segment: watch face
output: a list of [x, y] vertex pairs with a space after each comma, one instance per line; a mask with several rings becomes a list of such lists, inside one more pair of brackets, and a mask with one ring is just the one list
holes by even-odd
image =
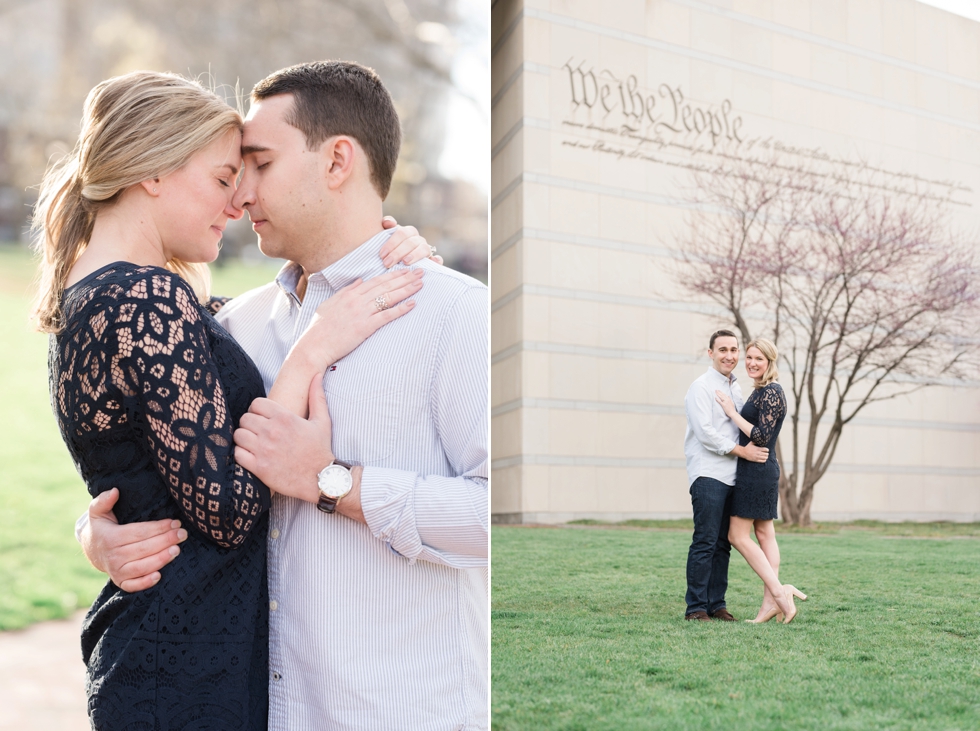
[[348, 493], [352, 486], [352, 477], [350, 471], [340, 465], [332, 464], [319, 473], [318, 482], [320, 492], [328, 497], [334, 498], [338, 498], [342, 497]]

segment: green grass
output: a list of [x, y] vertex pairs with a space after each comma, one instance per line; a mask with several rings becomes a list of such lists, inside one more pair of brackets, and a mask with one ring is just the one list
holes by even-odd
[[[592, 527], [556, 529], [495, 526], [492, 535], [492, 728], [498, 731], [552, 729], [774, 730], [783, 729], [911, 729], [926, 731], [980, 729], [980, 540], [957, 535], [958, 528], [932, 524], [933, 538], [895, 537], [877, 524], [818, 534], [782, 534], [779, 538], [782, 555], [781, 578], [810, 594], [792, 625], [684, 622], [685, 565], [690, 532]], [[754, 616], [761, 598], [761, 582], [733, 550], [727, 606], [740, 619]]]
[[[65, 616], [75, 609], [89, 604], [103, 585], [106, 577], [89, 566], [74, 538], [74, 521], [85, 509], [90, 499], [74, 468], [59, 433], [49, 404], [47, 380], [47, 336], [32, 331], [28, 322], [30, 290], [35, 267], [23, 249], [0, 245], [0, 383], [6, 388], [0, 403], [0, 592], [0, 630], [19, 628], [37, 621]], [[231, 296], [271, 280], [276, 267], [232, 264], [214, 271], [214, 292]]]

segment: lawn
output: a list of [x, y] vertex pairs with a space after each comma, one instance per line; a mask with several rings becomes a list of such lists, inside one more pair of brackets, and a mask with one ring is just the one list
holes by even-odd
[[[968, 730], [980, 727], [980, 526], [931, 526], [923, 528], [867, 524], [850, 527], [831, 526], [809, 533], [781, 533], [782, 578], [810, 595], [791, 625], [684, 621], [685, 564], [690, 531], [599, 526], [556, 528], [494, 527], [492, 535], [492, 728], [498, 731], [636, 729], [692, 730], [865, 729]], [[727, 606], [740, 619], [756, 616], [762, 584], [733, 550]]]
[[[28, 320], [30, 285], [34, 271], [28, 254], [21, 249], [0, 244], [0, 382], [7, 388], [0, 405], [0, 588], [0, 630], [18, 628], [37, 621], [65, 616], [77, 608], [89, 605], [106, 579], [87, 564], [73, 536], [73, 524], [90, 499], [70, 460], [50, 408], [46, 375], [47, 337], [31, 330]], [[236, 264], [216, 269], [214, 292], [231, 296], [270, 280], [277, 268]]]

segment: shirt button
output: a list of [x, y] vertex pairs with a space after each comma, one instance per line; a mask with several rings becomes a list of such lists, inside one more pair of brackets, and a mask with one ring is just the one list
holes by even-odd
[[277, 672], [274, 672], [273, 671], [272, 676], [275, 681], [280, 681], [282, 676]]
[[279, 537], [280, 533], [279, 529], [273, 528], [270, 534], [272, 539], [276, 539]]
[[269, 602], [269, 607], [271, 611], [276, 611], [278, 607], [278, 603], [274, 600], [273, 600]]

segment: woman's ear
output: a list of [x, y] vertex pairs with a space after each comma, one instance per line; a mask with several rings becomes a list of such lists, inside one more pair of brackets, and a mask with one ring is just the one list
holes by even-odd
[[322, 150], [325, 160], [325, 175], [329, 189], [335, 190], [342, 186], [352, 174], [354, 168], [355, 158], [357, 151], [352, 139], [342, 135], [325, 140]]
[[155, 197], [159, 195], [158, 191], [160, 182], [160, 178], [152, 178], [154, 179], [143, 180], [140, 184], [145, 190], [146, 192]]

